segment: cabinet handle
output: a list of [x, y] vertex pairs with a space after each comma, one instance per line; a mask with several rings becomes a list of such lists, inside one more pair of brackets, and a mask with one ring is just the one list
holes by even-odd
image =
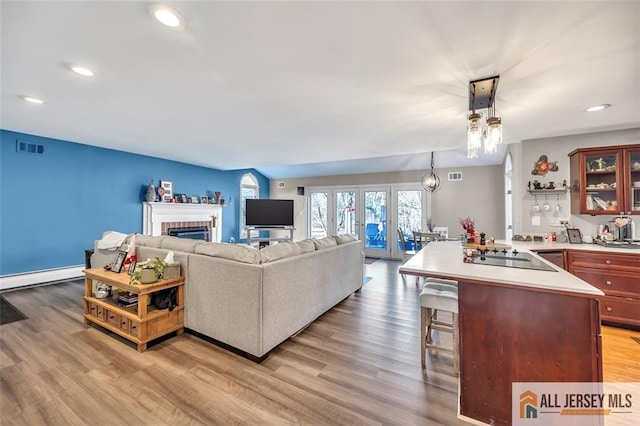
[[609, 282], [607, 279], [606, 283], [607, 285], [611, 285], [612, 284], [610, 280]]
[[611, 307], [607, 306], [606, 309], [607, 311], [611, 312], [613, 309]]

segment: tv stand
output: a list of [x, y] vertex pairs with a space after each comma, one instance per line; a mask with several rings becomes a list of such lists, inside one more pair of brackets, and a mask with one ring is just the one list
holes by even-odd
[[[249, 226], [246, 228], [247, 232], [247, 245], [258, 242], [269, 242], [273, 241], [280, 242], [292, 242], [293, 238], [294, 226]], [[288, 231], [289, 235], [286, 237], [252, 237], [251, 235], [252, 231]]]

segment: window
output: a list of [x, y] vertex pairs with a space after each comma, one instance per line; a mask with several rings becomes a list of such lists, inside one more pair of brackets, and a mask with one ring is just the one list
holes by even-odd
[[[247, 239], [246, 222], [246, 199], [255, 199], [259, 198], [259, 185], [257, 179], [250, 173], [243, 175], [240, 181], [240, 217], [239, 221], [240, 227], [239, 237], [242, 239]], [[255, 236], [259, 233], [256, 231]]]

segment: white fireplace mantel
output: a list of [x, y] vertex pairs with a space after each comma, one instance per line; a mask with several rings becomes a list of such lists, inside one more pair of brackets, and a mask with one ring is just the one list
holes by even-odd
[[168, 222], [184, 222], [213, 221], [212, 232], [212, 241], [217, 242], [221, 242], [222, 238], [222, 206], [213, 204], [204, 204], [149, 202], [143, 202], [143, 234], [147, 235], [158, 236], [162, 235], [162, 224]]

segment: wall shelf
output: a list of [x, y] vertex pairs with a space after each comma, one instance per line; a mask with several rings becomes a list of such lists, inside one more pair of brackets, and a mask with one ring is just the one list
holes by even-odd
[[530, 189], [526, 191], [530, 193], [531, 194], [536, 194], [534, 195], [543, 194], [551, 194], [555, 195], [566, 194], [568, 189], [566, 188], [557, 188], [555, 189]]

